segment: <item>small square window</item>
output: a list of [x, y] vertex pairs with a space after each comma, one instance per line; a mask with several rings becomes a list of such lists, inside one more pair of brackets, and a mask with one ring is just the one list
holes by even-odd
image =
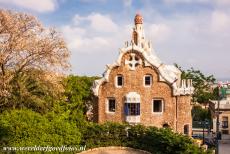
[[146, 75], [144, 78], [144, 85], [147, 86], [151, 86], [152, 82], [152, 76], [150, 75]]
[[153, 112], [155, 113], [159, 113], [163, 112], [163, 101], [161, 100], [153, 100]]
[[118, 75], [116, 81], [116, 85], [119, 87], [123, 86], [123, 76], [122, 75]]
[[116, 107], [115, 99], [114, 98], [110, 98], [109, 100], [108, 98], [108, 112], [115, 112], [115, 105]]

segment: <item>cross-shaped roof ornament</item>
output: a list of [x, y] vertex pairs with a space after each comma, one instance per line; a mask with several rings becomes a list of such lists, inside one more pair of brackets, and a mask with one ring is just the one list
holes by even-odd
[[142, 60], [141, 62], [141, 59], [137, 59], [134, 53], [131, 54], [131, 59], [129, 60], [125, 60], [125, 65], [129, 64], [128, 65], [130, 70], [135, 70], [137, 65], [140, 64], [141, 64]]

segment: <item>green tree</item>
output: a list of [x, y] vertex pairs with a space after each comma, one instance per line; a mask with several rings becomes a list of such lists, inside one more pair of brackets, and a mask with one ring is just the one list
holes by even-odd
[[194, 121], [202, 121], [206, 120], [206, 119], [210, 121], [211, 119], [211, 114], [209, 110], [208, 109], [204, 109], [200, 106], [193, 106], [192, 111], [192, 116]]
[[[11, 85], [11, 95], [7, 97], [7, 103], [1, 106], [0, 111], [1, 112], [7, 109], [17, 109], [28, 108], [41, 113], [45, 113], [50, 110], [52, 109], [53, 103], [61, 97], [61, 92], [63, 92], [63, 86], [59, 83], [61, 83], [62, 77], [60, 77], [50, 74], [48, 74], [45, 72], [33, 69], [31, 69], [29, 73], [26, 72], [18, 74], [17, 77], [13, 78], [10, 83]], [[3, 96], [0, 100], [4, 101], [4, 97]]]
[[181, 76], [182, 79], [192, 79], [193, 83], [193, 85], [195, 89], [193, 96], [193, 100], [194, 102], [205, 103], [209, 103], [207, 102], [211, 99], [215, 99], [217, 98], [217, 94], [216, 90], [212, 90], [211, 87], [211, 85], [215, 83], [216, 80], [213, 75], [211, 75], [207, 76], [203, 74], [200, 70], [196, 70], [193, 68], [187, 70], [183, 70], [181, 67], [176, 64], [175, 65], [176, 67], [180, 69], [182, 73]]
[[92, 105], [93, 99], [93, 94], [91, 90], [91, 89], [93, 82], [97, 77], [93, 77], [79, 76], [70, 75], [65, 78], [64, 78], [62, 82], [64, 89], [63, 94], [61, 100], [55, 101], [57, 102], [53, 104], [53, 107], [51, 113], [53, 112], [57, 114], [65, 114], [67, 118], [68, 117], [70, 121], [74, 121], [78, 127], [84, 126], [87, 120], [86, 113], [88, 110], [90, 105]]

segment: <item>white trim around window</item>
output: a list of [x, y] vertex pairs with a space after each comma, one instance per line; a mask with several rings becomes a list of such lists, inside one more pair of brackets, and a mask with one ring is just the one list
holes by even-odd
[[115, 79], [115, 85], [118, 89], [119, 88], [123, 87], [124, 83], [124, 79], [123, 75], [120, 74], [116, 76]]
[[153, 80], [152, 75], [148, 74], [144, 75], [143, 79], [143, 83], [144, 87], [151, 87], [153, 82]]
[[110, 97], [106, 99], [105, 106], [105, 112], [107, 113], [114, 114], [116, 111], [116, 101], [114, 97]]
[[[157, 98], [152, 100], [151, 110], [153, 114], [163, 114], [164, 110], [164, 100], [163, 99], [159, 99]], [[153, 108], [156, 107], [155, 109]]]

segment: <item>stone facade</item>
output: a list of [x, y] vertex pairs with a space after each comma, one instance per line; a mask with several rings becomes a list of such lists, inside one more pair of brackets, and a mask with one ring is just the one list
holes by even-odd
[[[165, 127], [169, 127], [178, 132], [185, 133], [191, 135], [192, 126], [191, 107], [191, 95], [194, 89], [191, 80], [181, 80], [181, 74], [180, 70], [173, 66], [163, 64], [152, 49], [150, 42], [145, 39], [143, 27], [143, 20], [140, 15], [136, 15], [135, 20], [135, 26], [132, 39], [130, 43], [126, 42], [126, 46], [121, 49], [118, 60], [113, 65], [107, 65], [107, 69], [104, 74], [103, 78], [95, 81], [93, 88], [94, 93], [97, 98], [94, 105], [95, 120], [100, 123], [103, 123], [107, 121], [118, 122], [127, 122], [133, 124], [137, 124], [139, 123], [148, 126]], [[122, 81], [117, 80], [120, 76]], [[115, 102], [108, 102], [112, 99]], [[122, 82], [119, 87], [118, 82]]]
[[[225, 95], [225, 97], [220, 100], [219, 101], [219, 131], [224, 135], [228, 135], [228, 140], [230, 137], [230, 118], [230, 83], [222, 83], [218, 86], [224, 86], [222, 87], [226, 90]], [[217, 127], [218, 109], [218, 101], [216, 100], [211, 100], [209, 103], [209, 108], [211, 112], [213, 119], [213, 132], [215, 132], [217, 131]], [[219, 87], [220, 92], [221, 91], [221, 87]]]

